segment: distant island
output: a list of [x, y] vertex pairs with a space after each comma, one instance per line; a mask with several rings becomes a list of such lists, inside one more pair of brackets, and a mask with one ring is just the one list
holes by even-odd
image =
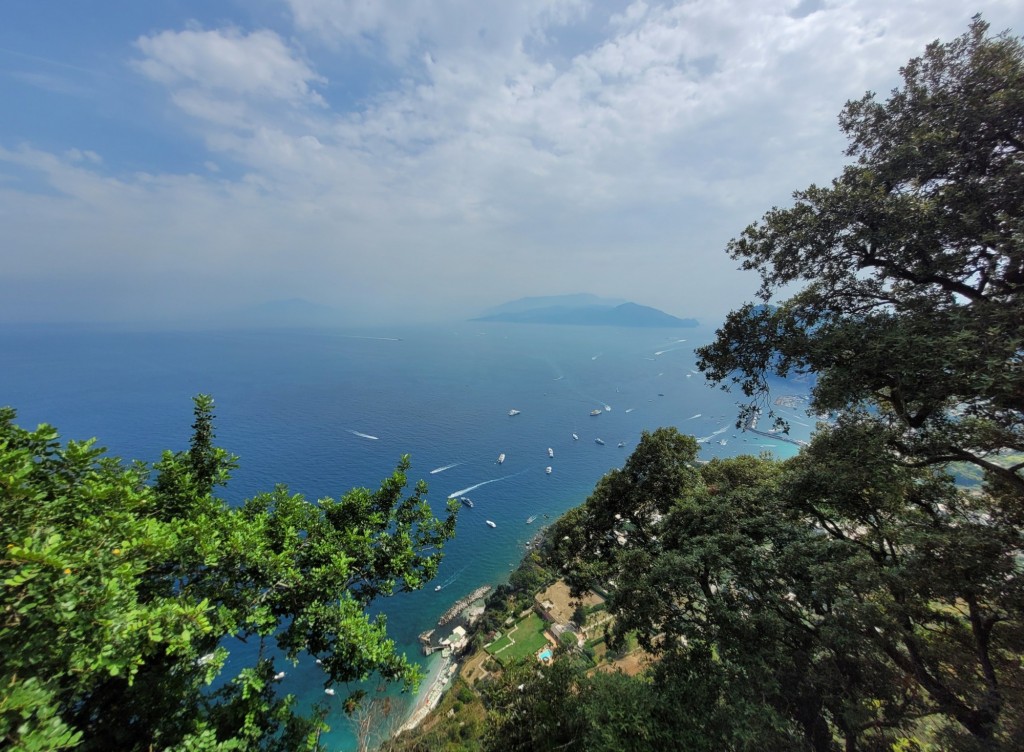
[[472, 320], [517, 323], [636, 327], [652, 327], [691, 328], [700, 325], [696, 319], [683, 319], [666, 313], [658, 309], [627, 301], [608, 299], [586, 294], [524, 298], [507, 303], [485, 312]]

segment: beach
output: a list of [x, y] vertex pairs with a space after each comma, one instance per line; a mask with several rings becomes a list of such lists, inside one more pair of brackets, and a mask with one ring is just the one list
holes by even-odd
[[432, 660], [428, 659], [428, 671], [421, 685], [415, 702], [410, 705], [408, 717], [399, 729], [399, 733], [412, 729], [419, 725], [429, 713], [438, 703], [452, 675], [450, 670], [454, 664], [451, 656], [443, 656]]

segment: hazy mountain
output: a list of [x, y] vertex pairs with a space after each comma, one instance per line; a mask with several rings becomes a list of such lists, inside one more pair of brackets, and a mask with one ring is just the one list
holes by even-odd
[[695, 327], [699, 323], [694, 319], [681, 319], [654, 308], [633, 303], [601, 298], [590, 295], [572, 295], [520, 299], [495, 308], [472, 320], [517, 323], [525, 323], [638, 327]]
[[518, 313], [547, 308], [577, 309], [594, 307], [611, 308], [629, 302], [623, 299], [605, 298], [587, 293], [565, 295], [525, 297], [496, 306], [483, 311], [480, 317], [511, 313]]

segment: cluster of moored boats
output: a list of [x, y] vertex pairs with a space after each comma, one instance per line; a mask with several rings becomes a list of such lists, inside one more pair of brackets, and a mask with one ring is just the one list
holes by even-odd
[[[473, 508], [475, 503], [468, 497], [463, 496], [458, 498], [462, 504], [468, 508]], [[599, 409], [595, 409], [590, 412], [590, 416], [597, 416], [606, 411], [610, 411], [612, 407], [605, 405], [603, 410]], [[504, 463], [506, 459], [506, 453], [500, 453], [495, 462], [500, 465]], [[513, 408], [508, 411], [508, 416], [513, 417], [521, 414], [521, 411]], [[554, 449], [548, 446], [547, 453], [549, 458], [554, 459]], [[552, 474], [553, 470], [552, 466], [548, 465], [545, 468], [545, 474]], [[485, 520], [486, 524], [493, 528], [497, 527], [496, 523], [490, 520]], [[599, 445], [605, 445], [605, 442], [600, 438], [595, 438], [595, 443]], [[527, 519], [527, 524], [531, 524], [538, 516], [534, 515]], [[574, 441], [578, 441], [580, 437], [574, 431], [571, 435]], [[619, 442], [618, 447], [625, 447], [625, 442]]]

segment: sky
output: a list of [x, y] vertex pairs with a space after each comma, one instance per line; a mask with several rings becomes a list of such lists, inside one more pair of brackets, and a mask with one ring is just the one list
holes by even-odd
[[898, 69], [933, 40], [951, 41], [979, 11], [995, 30], [1024, 34], [1024, 4], [1014, 0], [868, 0], [690, 0], [683, 2], [592, 0], [120, 0], [3, 0], [0, 11], [0, 321], [161, 321], [202, 318], [268, 301], [298, 298], [341, 309], [353, 323], [454, 320], [518, 297], [586, 292], [629, 300], [710, 323], [754, 296], [758, 280], [726, 255], [726, 243], [772, 207], [788, 205], [793, 191], [832, 180], [848, 160], [836, 119], [845, 101], [898, 86]]

